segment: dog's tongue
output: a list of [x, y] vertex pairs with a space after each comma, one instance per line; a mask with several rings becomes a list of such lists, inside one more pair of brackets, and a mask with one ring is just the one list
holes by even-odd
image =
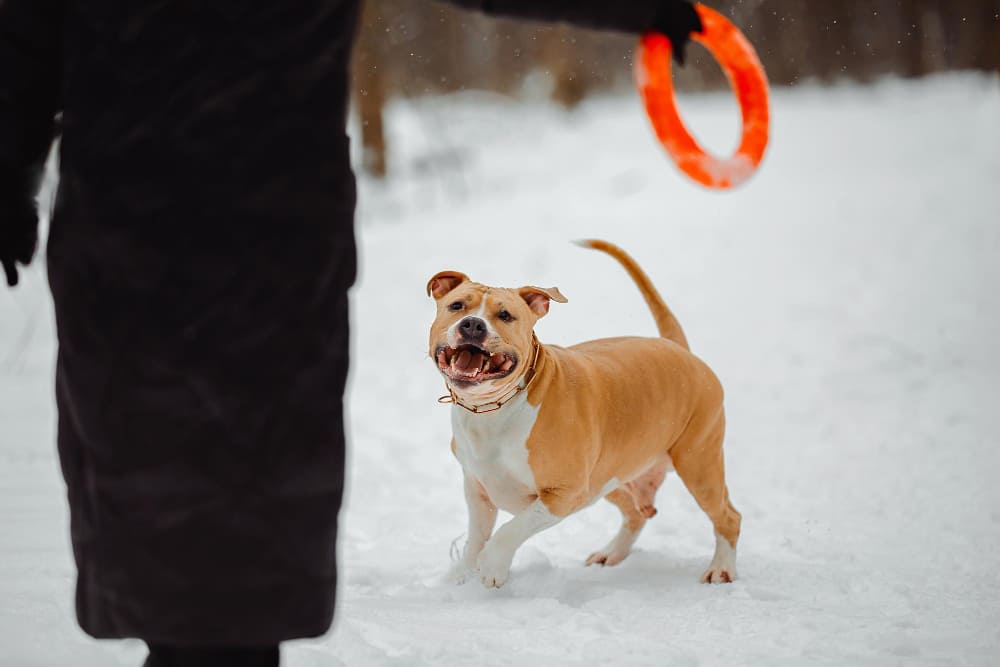
[[482, 365], [482, 354], [478, 352], [474, 353], [468, 350], [461, 350], [455, 362], [455, 366], [460, 370], [464, 372], [469, 373], [479, 369]]

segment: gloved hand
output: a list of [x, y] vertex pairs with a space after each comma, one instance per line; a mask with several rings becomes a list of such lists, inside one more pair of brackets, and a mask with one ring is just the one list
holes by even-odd
[[692, 3], [685, 0], [664, 0], [660, 8], [649, 27], [651, 31], [663, 34], [669, 38], [672, 46], [672, 56], [679, 65], [683, 66], [685, 49], [689, 41], [691, 31], [700, 33], [704, 30], [701, 21]]
[[0, 260], [9, 286], [15, 286], [18, 282], [17, 264], [28, 265], [32, 259], [37, 245], [37, 211], [35, 196], [39, 180], [35, 176], [14, 174], [0, 170]]

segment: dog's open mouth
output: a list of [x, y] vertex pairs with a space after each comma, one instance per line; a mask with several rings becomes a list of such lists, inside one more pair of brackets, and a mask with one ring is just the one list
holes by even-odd
[[472, 345], [461, 345], [456, 348], [444, 346], [438, 348], [436, 358], [439, 369], [451, 380], [462, 383], [476, 383], [508, 376], [517, 364], [517, 358], [501, 352], [492, 353]]

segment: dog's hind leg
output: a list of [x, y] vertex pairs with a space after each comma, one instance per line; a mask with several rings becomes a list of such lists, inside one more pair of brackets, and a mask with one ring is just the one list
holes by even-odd
[[626, 483], [604, 497], [618, 507], [623, 515], [623, 523], [617, 535], [603, 550], [591, 554], [586, 561], [586, 565], [597, 564], [614, 566], [626, 558], [646, 521], [656, 515], [657, 511], [654, 505], [655, 495], [672, 465], [669, 456], [654, 464], [636, 478]]
[[670, 452], [677, 473], [701, 508], [710, 518], [715, 529], [716, 547], [714, 556], [708, 568], [702, 575], [702, 583], [728, 583], [736, 579], [736, 546], [741, 526], [741, 516], [730, 501], [725, 479], [722, 443], [724, 432], [724, 417], [721, 412], [699, 433], [675, 445]]
[[637, 503], [633, 496], [623, 488], [618, 488], [604, 497], [619, 508], [623, 516], [623, 522], [618, 533], [603, 549], [593, 553], [586, 559], [586, 565], [598, 564], [612, 566], [621, 562], [629, 555], [631, 548], [648, 519], [637, 507]]

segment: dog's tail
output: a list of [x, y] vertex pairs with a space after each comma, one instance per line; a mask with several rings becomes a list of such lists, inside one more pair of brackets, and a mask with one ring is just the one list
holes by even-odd
[[615, 258], [626, 270], [639, 288], [655, 319], [661, 337], [671, 340], [685, 348], [689, 348], [683, 329], [671, 311], [666, 305], [649, 278], [633, 259], [623, 249], [606, 241], [593, 239], [578, 241], [579, 245], [605, 252]]

